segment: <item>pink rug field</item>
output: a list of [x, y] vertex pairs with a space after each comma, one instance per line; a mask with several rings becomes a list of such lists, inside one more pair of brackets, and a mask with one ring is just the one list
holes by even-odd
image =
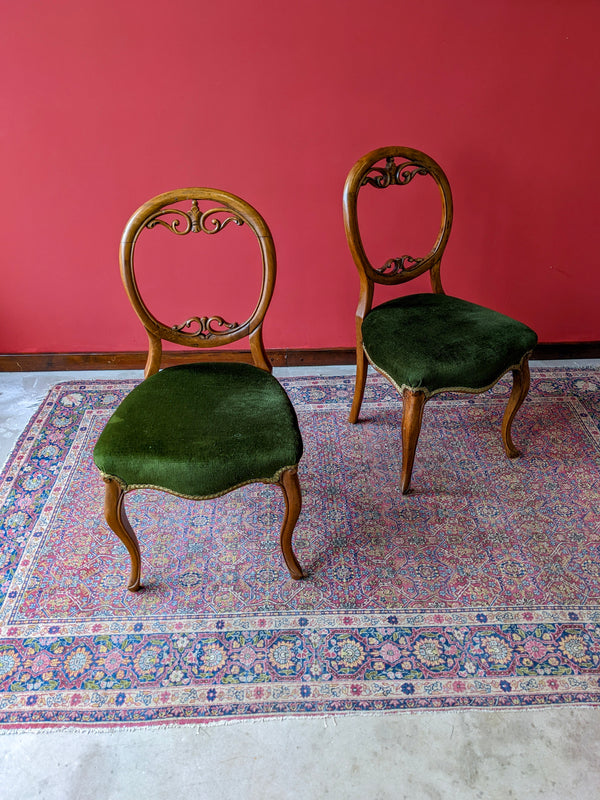
[[127, 496], [127, 511], [142, 546], [144, 591], [127, 593], [128, 555], [102, 518], [103, 484], [90, 458], [94, 442], [112, 410], [134, 383], [112, 381], [64, 382], [51, 391], [21, 437], [0, 478], [0, 727], [144, 725], [274, 716], [481, 707], [518, 707], [564, 703], [597, 704], [600, 695], [600, 373], [595, 369], [534, 369], [531, 391], [514, 424], [513, 435], [523, 457], [507, 460], [501, 445], [500, 424], [509, 389], [507, 380], [483, 396], [437, 398], [428, 402], [409, 496], [399, 491], [401, 399], [380, 376], [369, 377], [361, 423], [353, 427], [346, 422], [354, 382], [348, 377], [283, 379], [298, 414], [306, 448], [299, 474], [305, 500], [294, 538], [295, 553], [308, 574], [306, 581], [291, 581], [280, 554], [278, 540], [284, 500], [277, 487], [252, 486], [203, 504], [144, 490]]

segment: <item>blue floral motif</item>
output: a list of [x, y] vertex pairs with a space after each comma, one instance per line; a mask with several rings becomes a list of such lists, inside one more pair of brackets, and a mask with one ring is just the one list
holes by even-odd
[[512, 688], [511, 683], [505, 680], [501, 680], [499, 685], [502, 690], [502, 691], [507, 692], [507, 693], [512, 691]]
[[197, 678], [204, 679], [214, 678], [218, 673], [226, 667], [227, 661], [227, 645], [215, 637], [207, 637], [203, 640], [197, 643], [195, 655], [196, 659], [192, 666], [192, 672]]
[[147, 643], [138, 650], [132, 660], [138, 679], [143, 683], [153, 682], [164, 675], [167, 669], [168, 652], [161, 642], [154, 642], [150, 639]]
[[415, 688], [413, 684], [411, 683], [403, 683], [400, 688], [403, 693], [407, 695], [411, 695], [414, 694]]
[[303, 670], [303, 663], [304, 657], [302, 640], [299, 636], [287, 634], [281, 634], [274, 639], [271, 643], [268, 652], [268, 661], [270, 666], [278, 675], [290, 677], [299, 675]]
[[9, 646], [0, 646], [0, 681], [6, 680], [8, 678], [12, 679], [20, 666], [19, 652], [16, 648]]
[[507, 635], [499, 634], [498, 630], [487, 630], [484, 632], [479, 630], [473, 637], [473, 653], [479, 657], [481, 663], [485, 668], [494, 672], [505, 671], [509, 666], [514, 658], [515, 652]]
[[362, 641], [362, 637], [343, 631], [339, 631], [330, 637], [329, 646], [326, 651], [331, 671], [340, 675], [355, 675], [367, 662], [367, 656], [365, 646]]
[[449, 653], [453, 649], [447, 639], [435, 632], [421, 634], [415, 638], [413, 644], [413, 649], [415, 657], [424, 668], [433, 673], [439, 673], [445, 671], [449, 671], [456, 659]]

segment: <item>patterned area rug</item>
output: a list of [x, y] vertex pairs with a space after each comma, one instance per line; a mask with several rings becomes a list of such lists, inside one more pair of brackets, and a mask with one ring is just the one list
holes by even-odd
[[128, 495], [128, 513], [142, 545], [144, 592], [126, 592], [127, 552], [102, 518], [103, 485], [91, 461], [92, 445], [112, 409], [134, 383], [94, 381], [62, 383], [50, 393], [20, 439], [1, 477], [0, 622], [0, 725], [7, 727], [134, 725], [268, 716], [467, 707], [509, 707], [569, 703], [598, 703], [600, 691], [600, 373], [593, 370], [534, 370], [531, 392], [513, 427], [524, 457], [511, 461], [503, 455], [499, 426], [510, 385], [506, 380], [485, 396], [435, 399], [428, 403], [409, 496], [399, 493], [401, 401], [379, 375], [369, 379], [361, 425], [346, 423], [352, 378], [292, 378], [283, 381], [298, 411], [306, 450], [300, 473], [305, 502], [294, 539], [297, 556], [310, 575], [304, 582], [290, 580], [277, 544], [284, 499], [276, 487], [252, 486], [213, 501], [197, 503], [151, 492]]

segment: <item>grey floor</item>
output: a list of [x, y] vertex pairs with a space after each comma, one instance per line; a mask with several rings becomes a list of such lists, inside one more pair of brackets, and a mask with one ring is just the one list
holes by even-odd
[[[249, 800], [335, 798], [382, 800], [537, 798], [548, 800], [600, 798], [600, 708], [568, 707], [510, 711], [444, 711], [376, 716], [342, 716], [317, 719], [278, 719], [218, 725], [100, 731], [11, 732], [0, 736], [0, 799], [88, 800], [139, 797], [155, 800], [188, 795], [201, 800]], [[0, 373], [0, 463], [4, 463], [17, 438], [50, 386], [64, 380], [141, 376], [140, 372]], [[350, 368], [319, 369], [319, 374], [349, 374]], [[308, 370], [287, 369], [275, 374], [316, 374]], [[600, 362], [570, 362], [569, 366], [600, 366]], [[532, 363], [533, 369], [561, 362]]]

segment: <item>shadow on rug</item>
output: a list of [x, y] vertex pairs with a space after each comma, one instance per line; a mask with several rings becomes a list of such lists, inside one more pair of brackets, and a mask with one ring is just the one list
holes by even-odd
[[510, 387], [506, 380], [484, 396], [434, 399], [427, 404], [410, 495], [399, 492], [401, 400], [380, 376], [369, 378], [361, 425], [346, 424], [352, 378], [295, 378], [282, 380], [298, 412], [306, 447], [300, 473], [305, 502], [293, 542], [298, 557], [309, 574], [307, 581], [291, 581], [277, 544], [284, 499], [275, 487], [252, 486], [203, 504], [148, 491], [128, 495], [127, 510], [142, 547], [144, 592], [127, 593], [128, 555], [102, 517], [103, 485], [91, 460], [92, 447], [110, 412], [134, 383], [109, 381], [70, 382], [57, 386], [43, 403], [16, 446], [1, 477], [0, 622], [0, 726], [11, 727], [133, 725], [267, 716], [467, 707], [509, 707], [569, 703], [598, 703], [600, 692], [600, 373], [593, 370], [535, 369], [530, 395], [514, 423], [514, 437], [524, 456], [512, 462], [504, 456], [499, 426]]

